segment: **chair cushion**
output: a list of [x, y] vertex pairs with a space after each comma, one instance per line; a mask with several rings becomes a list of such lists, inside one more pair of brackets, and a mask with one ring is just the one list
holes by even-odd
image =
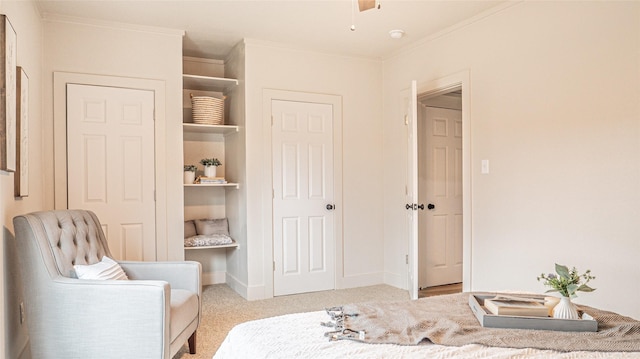
[[79, 279], [106, 280], [128, 280], [127, 276], [119, 264], [115, 261], [107, 256], [103, 256], [102, 261], [91, 265], [74, 265], [74, 267], [76, 274]]
[[199, 307], [197, 294], [194, 292], [182, 289], [171, 289], [170, 318], [170, 341], [173, 342], [184, 330], [184, 329], [198, 317], [198, 311]]

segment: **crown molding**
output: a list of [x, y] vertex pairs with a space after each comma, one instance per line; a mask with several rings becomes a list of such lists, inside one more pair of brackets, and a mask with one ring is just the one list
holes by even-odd
[[71, 16], [47, 13], [42, 13], [41, 16], [44, 22], [50, 22], [74, 24], [98, 27], [123, 30], [151, 33], [164, 35], [181, 36], [185, 36], [185, 31], [180, 29], [176, 29], [150, 26], [116, 22], [93, 19]]

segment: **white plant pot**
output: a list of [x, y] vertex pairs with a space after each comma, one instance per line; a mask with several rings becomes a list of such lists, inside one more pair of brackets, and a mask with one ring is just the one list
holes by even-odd
[[560, 319], [579, 319], [579, 317], [576, 305], [572, 303], [570, 298], [562, 296], [560, 299], [559, 303], [554, 307], [553, 312], [553, 317]]
[[195, 183], [196, 177], [196, 173], [193, 171], [184, 171], [184, 184], [193, 184], [194, 181]]
[[207, 177], [216, 177], [216, 166], [205, 166], [204, 169], [204, 176]]
[[184, 171], [184, 184], [193, 184], [195, 180], [195, 172], [193, 171]]

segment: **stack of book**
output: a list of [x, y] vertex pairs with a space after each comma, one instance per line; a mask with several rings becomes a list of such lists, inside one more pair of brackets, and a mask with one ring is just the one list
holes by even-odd
[[227, 182], [224, 177], [210, 177], [200, 176], [198, 182], [198, 183], [203, 184], [226, 184]]
[[515, 296], [500, 295], [493, 298], [484, 300], [484, 305], [486, 309], [495, 315], [523, 316], [544, 317], [548, 317], [549, 313], [549, 309], [544, 304], [544, 299], [531, 298]]

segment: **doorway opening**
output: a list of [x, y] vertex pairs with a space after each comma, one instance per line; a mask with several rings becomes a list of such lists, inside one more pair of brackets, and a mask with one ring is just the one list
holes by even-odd
[[433, 92], [418, 94], [417, 103], [417, 124], [418, 202], [426, 205], [418, 214], [418, 297], [461, 292], [463, 276], [462, 268], [463, 262], [463, 163], [462, 96], [462, 86], [458, 86]]

